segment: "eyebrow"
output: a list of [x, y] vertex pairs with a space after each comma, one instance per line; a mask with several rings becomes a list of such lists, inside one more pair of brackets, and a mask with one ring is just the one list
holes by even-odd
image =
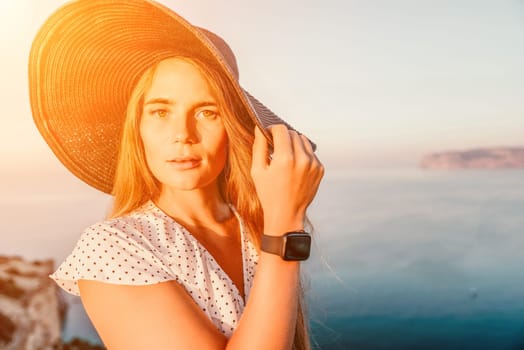
[[[175, 103], [172, 99], [164, 98], [154, 98], [149, 100], [144, 103], [144, 106], [152, 104], [167, 104], [174, 105]], [[205, 106], [217, 106], [216, 102], [212, 101], [202, 101], [194, 104], [190, 106], [190, 109], [194, 109]]]

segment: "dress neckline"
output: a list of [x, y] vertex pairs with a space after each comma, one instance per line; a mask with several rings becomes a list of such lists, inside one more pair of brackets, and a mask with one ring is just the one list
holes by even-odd
[[227, 204], [237, 219], [239, 231], [240, 231], [242, 265], [242, 273], [244, 288], [244, 295], [241, 294], [239, 289], [230, 276], [225, 271], [215, 258], [201, 242], [183, 225], [170, 216], [151, 200], [149, 200], [146, 205], [182, 230], [207, 256], [213, 267], [221, 276], [229, 281], [233, 291], [236, 300], [244, 307], [248, 296], [250, 287], [248, 282], [247, 259], [246, 252], [247, 248], [246, 243], [247, 236], [244, 229], [243, 221], [236, 209], [232, 204]]

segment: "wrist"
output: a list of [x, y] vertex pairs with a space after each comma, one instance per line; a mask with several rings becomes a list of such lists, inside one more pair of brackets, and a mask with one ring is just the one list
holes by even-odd
[[302, 261], [296, 260], [297, 261], [289, 260], [285, 260], [281, 257], [274, 254], [262, 251], [260, 253], [260, 258], [259, 262], [265, 261], [264, 262], [264, 264], [269, 264], [277, 266], [282, 269], [285, 266], [299, 266]]
[[300, 261], [308, 259], [310, 254], [311, 238], [308, 232], [294, 230], [294, 231], [287, 232], [279, 236], [262, 235], [261, 240], [261, 251], [263, 252], [272, 254], [279, 257], [283, 260], [290, 261]]
[[283, 235], [288, 232], [297, 232], [304, 231], [304, 220], [291, 220], [289, 221], [285, 221], [277, 222], [273, 221], [264, 223], [264, 228], [263, 233], [268, 236], [275, 236], [279, 237]]

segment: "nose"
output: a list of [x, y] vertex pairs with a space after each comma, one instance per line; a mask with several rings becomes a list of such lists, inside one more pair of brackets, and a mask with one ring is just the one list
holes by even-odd
[[187, 143], [192, 144], [196, 142], [196, 136], [194, 118], [189, 117], [186, 113], [178, 113], [172, 117], [172, 121], [169, 126], [170, 130], [170, 141], [174, 143]]

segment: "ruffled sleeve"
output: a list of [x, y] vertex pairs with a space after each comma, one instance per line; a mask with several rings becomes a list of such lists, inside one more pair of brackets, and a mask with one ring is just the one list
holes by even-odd
[[106, 221], [87, 228], [82, 234], [71, 253], [53, 274], [49, 275], [62, 289], [71, 294], [79, 296], [78, 279], [94, 280], [114, 284], [137, 285], [148, 285], [170, 280], [177, 279], [162, 262], [161, 257], [151, 248], [151, 244], [140, 232], [136, 227], [116, 224], [110, 221]]

